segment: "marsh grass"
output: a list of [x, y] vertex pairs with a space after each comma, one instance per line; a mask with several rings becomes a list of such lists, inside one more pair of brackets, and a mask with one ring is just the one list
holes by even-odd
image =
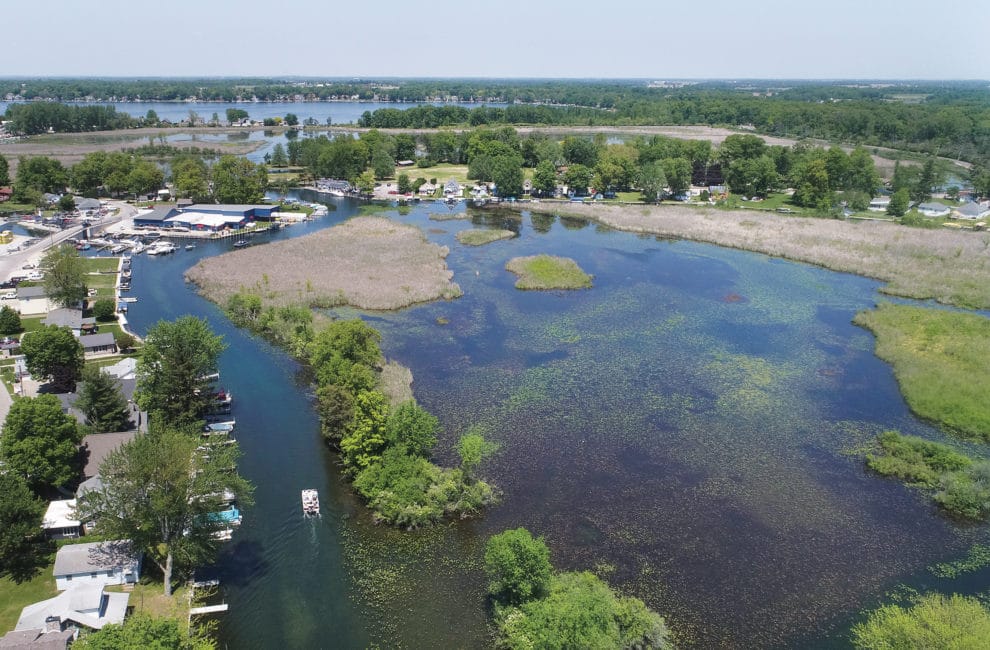
[[278, 306], [305, 304], [318, 307], [346, 304], [363, 309], [378, 310], [396, 310], [416, 303], [459, 297], [461, 292], [445, 262], [448, 249], [429, 242], [418, 228], [378, 217], [360, 217], [314, 234], [244, 249], [205, 259], [185, 273], [186, 278], [197, 285], [207, 298], [221, 305], [227, 304], [229, 297], [245, 290], [263, 294], [265, 303]]
[[[893, 295], [936, 301], [968, 308], [990, 308], [990, 233], [942, 230], [930, 231], [883, 222], [850, 222], [838, 220], [777, 215], [755, 211], [721, 211], [674, 206], [627, 206], [567, 203], [554, 205], [554, 213], [594, 219], [615, 229], [676, 237], [747, 250], [883, 280], [888, 283], [881, 291]], [[527, 209], [526, 204], [517, 204], [510, 209]]]
[[462, 244], [472, 246], [480, 246], [497, 241], [514, 238], [515, 234], [513, 231], [497, 229], [498, 230], [486, 229], [468, 229], [470, 230], [461, 231], [456, 234], [457, 241]]
[[507, 263], [505, 268], [519, 277], [515, 285], [517, 289], [529, 290], [574, 289], [592, 288], [592, 277], [584, 272], [573, 259], [547, 255], [534, 256], [514, 258]]
[[882, 304], [876, 310], [864, 311], [856, 315], [853, 322], [870, 330], [876, 335], [876, 355], [891, 365], [909, 407], [919, 416], [938, 423], [950, 431], [970, 439], [990, 441], [990, 363], [990, 319], [974, 314], [904, 305]]

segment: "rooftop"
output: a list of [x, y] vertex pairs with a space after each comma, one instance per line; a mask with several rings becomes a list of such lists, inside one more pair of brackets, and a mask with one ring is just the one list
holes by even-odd
[[0, 638], [0, 649], [5, 650], [64, 650], [68, 645], [69, 641], [73, 639], [73, 631], [63, 630], [47, 632], [40, 628], [38, 629], [30, 629], [10, 631], [4, 636]]
[[48, 617], [57, 617], [62, 621], [68, 621], [93, 629], [99, 629], [110, 623], [122, 623], [125, 617], [130, 593], [105, 593], [102, 584], [78, 584], [53, 598], [30, 605], [24, 608], [16, 626], [16, 630], [29, 630], [43, 628]]
[[53, 501], [50, 502], [42, 521], [41, 527], [46, 530], [76, 527], [81, 523], [78, 519], [75, 511], [77, 503], [75, 499]]
[[98, 333], [79, 337], [79, 341], [83, 346], [84, 350], [94, 349], [111, 345], [115, 345], [115, 339], [113, 333]]
[[88, 478], [99, 475], [99, 468], [110, 452], [134, 438], [136, 431], [127, 432], [90, 434], [84, 437], [82, 443], [82, 451], [85, 457], [85, 464], [83, 475]]
[[57, 551], [53, 572], [55, 576], [80, 574], [110, 570], [134, 564], [138, 561], [138, 556], [129, 540], [117, 540], [113, 541], [66, 545]]

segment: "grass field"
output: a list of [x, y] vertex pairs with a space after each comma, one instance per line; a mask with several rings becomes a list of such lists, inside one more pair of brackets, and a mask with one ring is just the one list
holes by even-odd
[[48, 566], [41, 568], [33, 578], [27, 581], [18, 583], [7, 577], [0, 578], [0, 632], [5, 632], [14, 628], [23, 608], [28, 605], [56, 596], [57, 592], [53, 575], [54, 560]]
[[876, 355], [893, 366], [894, 372], [908, 405], [919, 416], [938, 423], [950, 431], [966, 438], [990, 442], [990, 352], [990, 320], [980, 315], [903, 305], [883, 304], [875, 310], [859, 312], [853, 322], [872, 331], [876, 337]]
[[567, 258], [545, 255], [512, 258], [507, 264], [505, 268], [519, 277], [515, 285], [517, 289], [530, 290], [573, 289], [592, 288], [592, 278], [582, 270], [574, 260]]

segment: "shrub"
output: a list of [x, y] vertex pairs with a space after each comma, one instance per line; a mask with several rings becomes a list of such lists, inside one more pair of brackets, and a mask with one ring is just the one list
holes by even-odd
[[876, 650], [926, 648], [948, 648], [969, 649], [986, 648], [990, 633], [990, 612], [977, 599], [956, 595], [947, 597], [940, 594], [931, 594], [924, 597], [916, 604], [909, 608], [892, 605], [885, 606], [873, 612], [866, 622], [856, 625], [852, 630], [854, 647], [861, 650]]
[[115, 302], [111, 299], [104, 298], [96, 301], [93, 306], [93, 315], [98, 321], [105, 322], [118, 320], [117, 319], [115, 307]]
[[18, 333], [22, 330], [22, 324], [18, 312], [5, 304], [0, 310], [0, 334], [7, 336]]
[[896, 477], [911, 483], [935, 488], [944, 473], [962, 469], [972, 464], [970, 459], [945, 445], [929, 441], [913, 436], [902, 435], [895, 431], [884, 431], [878, 440], [884, 455], [867, 455], [867, 463], [870, 468], [883, 475]]
[[968, 470], [948, 473], [941, 477], [940, 488], [934, 498], [942, 507], [956, 515], [969, 519], [983, 519], [990, 515], [990, 461], [984, 461], [973, 465]]
[[535, 539], [525, 527], [512, 530], [507, 530], [490, 538], [486, 546], [484, 559], [485, 571], [489, 581], [488, 592], [501, 603], [517, 606], [532, 599], [544, 597], [548, 591], [553, 572], [549, 557], [549, 550], [541, 537]]

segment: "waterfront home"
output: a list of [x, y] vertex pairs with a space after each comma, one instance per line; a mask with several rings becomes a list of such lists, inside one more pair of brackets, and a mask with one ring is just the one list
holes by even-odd
[[878, 212], [886, 212], [890, 203], [891, 198], [887, 196], [873, 197], [868, 205], [868, 210]]
[[77, 501], [73, 499], [59, 500], [50, 502], [43, 518], [41, 526], [46, 536], [50, 539], [57, 539], [78, 538], [82, 533], [81, 522], [77, 519], [76, 510]]
[[968, 202], [955, 210], [954, 214], [958, 219], [973, 220], [980, 220], [990, 215], [990, 202]]
[[59, 308], [48, 312], [47, 316], [40, 322], [44, 325], [54, 325], [58, 327], [67, 327], [77, 337], [96, 329], [95, 317], [84, 318], [82, 310], [78, 309], [64, 308]]
[[110, 541], [65, 545], [57, 551], [53, 572], [57, 589], [62, 590], [81, 584], [87, 584], [99, 586], [136, 583], [140, 577], [142, 554], [134, 548], [129, 540]]
[[445, 183], [443, 193], [445, 197], [462, 197], [462, 189], [459, 183], [455, 179], [450, 179]]
[[83, 475], [86, 480], [98, 476], [100, 467], [109, 454], [123, 444], [132, 440], [137, 434], [136, 430], [121, 432], [89, 434], [84, 437], [81, 444], [81, 452], [83, 456], [84, 463]]
[[13, 193], [13, 192], [11, 187], [0, 187], [0, 202], [4, 202], [9, 201]]
[[60, 629], [73, 629], [86, 628], [96, 630], [102, 629], [106, 624], [122, 624], [126, 616], [130, 593], [107, 593], [102, 584], [82, 584], [74, 587], [53, 598], [30, 605], [23, 609], [15, 629], [16, 631], [39, 630], [50, 628], [54, 631], [56, 624]]
[[83, 345], [84, 354], [88, 357], [104, 354], [116, 354], [118, 350], [113, 333], [99, 333], [79, 337], [79, 342]]
[[427, 182], [418, 187], [418, 194], [423, 197], [429, 197], [434, 195], [437, 189], [437, 185], [433, 183]]
[[951, 211], [949, 207], [943, 204], [934, 202], [926, 202], [918, 205], [917, 209], [922, 216], [933, 218], [948, 216]]
[[17, 294], [18, 305], [16, 309], [22, 316], [35, 316], [48, 314], [47, 313], [56, 306], [50, 302], [43, 286], [32, 286], [28, 287], [17, 287]]

